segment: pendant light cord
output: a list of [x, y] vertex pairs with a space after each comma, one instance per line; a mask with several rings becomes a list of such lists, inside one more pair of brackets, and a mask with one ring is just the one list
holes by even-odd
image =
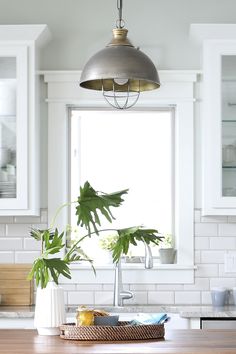
[[117, 4], [118, 14], [119, 17], [116, 23], [116, 27], [119, 28], [123, 28], [125, 24], [124, 20], [122, 18], [123, 2], [123, 0], [117, 0]]

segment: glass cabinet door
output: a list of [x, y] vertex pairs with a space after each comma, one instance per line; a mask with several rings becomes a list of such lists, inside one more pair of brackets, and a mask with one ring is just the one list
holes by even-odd
[[210, 40], [204, 42], [203, 53], [203, 100], [202, 133], [202, 177], [202, 211], [203, 215], [236, 215], [236, 40], [229, 41], [225, 40]]
[[27, 97], [28, 93], [28, 79], [27, 56], [27, 48], [25, 45], [13, 46], [9, 46], [0, 45], [0, 212], [13, 209], [26, 209], [28, 204], [28, 125], [28, 101]]
[[40, 25], [0, 25], [0, 216], [40, 215], [40, 127], [40, 120], [41, 109], [40, 100], [41, 80], [38, 72], [40, 68], [40, 54], [42, 46], [50, 40], [50, 34], [47, 25]]
[[191, 34], [198, 42], [202, 43], [202, 63], [203, 67], [202, 84], [202, 91], [200, 86], [200, 97], [199, 104], [201, 131], [201, 162], [200, 167], [202, 171], [202, 176], [201, 185], [202, 193], [201, 197], [202, 215], [236, 215], [236, 24], [191, 24]]
[[236, 55], [222, 55], [221, 64], [221, 99], [222, 135], [222, 197], [236, 197]]
[[16, 178], [17, 163], [16, 162], [16, 88], [16, 58], [12, 57], [0, 57], [0, 198], [16, 198], [17, 183]]

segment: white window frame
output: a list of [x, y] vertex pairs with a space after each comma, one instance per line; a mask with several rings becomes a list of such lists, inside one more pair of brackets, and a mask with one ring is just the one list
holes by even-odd
[[[171, 152], [171, 165], [170, 169], [171, 171], [170, 186], [165, 188], [170, 188], [171, 192], [170, 219], [169, 230], [164, 228], [159, 225], [159, 220], [156, 226], [153, 218], [153, 223], [148, 223], [142, 220], [142, 224], [146, 227], [150, 227], [150, 225], [158, 229], [161, 234], [168, 233], [173, 234], [175, 239], [174, 210], [174, 187], [175, 152], [175, 108], [167, 106], [162, 106], [150, 111], [134, 108], [125, 112], [121, 110], [120, 111], [116, 110], [115, 111], [109, 108], [105, 110], [99, 108], [95, 113], [109, 114], [112, 120], [111, 114], [116, 115], [118, 112], [118, 117], [123, 114], [126, 114], [126, 118], [131, 114], [133, 117], [135, 113], [137, 116], [141, 115], [146, 123], [147, 114], [151, 114], [152, 117], [164, 112], [170, 114], [171, 123], [170, 128]], [[68, 156], [70, 164], [69, 169], [70, 173], [69, 190], [71, 200], [76, 200], [78, 193], [78, 180], [80, 174], [79, 170], [81, 167], [79, 162], [81, 157], [80, 155], [80, 151], [77, 152], [75, 157]], [[82, 133], [81, 128], [83, 131], [83, 122], [82, 124], [84, 118], [83, 113], [87, 114], [94, 113], [94, 111], [79, 108], [74, 106], [69, 108], [68, 112], [69, 120], [69, 149], [71, 148], [71, 129], [72, 112], [76, 111], [78, 115], [75, 119], [79, 120], [78, 126], [78, 130], [76, 140], [78, 140], [73, 148], [77, 149], [81, 146], [79, 141], [80, 139], [79, 137]], [[138, 244], [138, 247], [132, 246], [131, 254], [139, 258], [144, 257], [145, 249], [142, 242]], [[71, 217], [72, 209], [75, 214], [75, 205], [72, 205], [70, 209], [70, 218], [69, 222], [73, 228], [76, 228], [76, 221], [77, 219], [75, 215], [73, 215], [73, 223]], [[76, 170], [74, 181], [76, 181], [76, 194], [72, 195], [72, 189], [74, 190], [71, 184], [75, 182], [71, 182], [71, 173], [73, 174]], [[155, 262], [159, 259], [158, 250], [159, 246], [152, 249], [153, 257], [153, 262]], [[97, 253], [95, 262], [99, 264], [102, 263], [101, 255], [103, 254], [101, 249], [101, 254]], [[126, 220], [125, 225], [130, 225], [130, 221]], [[130, 190], [133, 188], [132, 184], [127, 186]], [[72, 165], [78, 165], [74, 170], [72, 167]], [[120, 186], [120, 188], [124, 188], [125, 186]], [[116, 227], [119, 227], [117, 223], [116, 221]], [[158, 215], [156, 211], [154, 215]], [[105, 225], [109, 228], [109, 224]], [[91, 240], [89, 238], [89, 246]], [[158, 216], [158, 221], [160, 218], [160, 216]], [[137, 220], [136, 223], [141, 222]], [[71, 150], [70, 150], [69, 155], [71, 154]], [[157, 194], [154, 195], [158, 198]], [[132, 224], [135, 224], [134, 220]], [[89, 178], [87, 179], [91, 182]], [[113, 228], [113, 225], [110, 227]], [[158, 129], [157, 127], [154, 129]], [[148, 153], [146, 150], [146, 154]], [[96, 118], [97, 121], [97, 115]]]
[[[123, 279], [124, 283], [161, 283], [165, 284], [172, 283], [194, 283], [194, 277], [193, 217], [194, 211], [194, 128], [194, 84], [197, 80], [197, 71], [159, 71], [162, 85], [160, 89], [142, 94], [136, 106], [137, 110], [154, 110], [164, 106], [175, 107], [175, 228], [176, 246], [178, 250], [177, 264], [166, 265], [160, 264], [149, 270], [145, 270], [143, 265], [124, 265]], [[41, 72], [48, 87], [48, 95], [47, 99], [48, 105], [48, 211], [49, 223], [53, 217], [57, 208], [68, 200], [69, 192], [69, 175], [68, 170], [69, 166], [68, 151], [68, 108], [74, 105], [82, 109], [107, 109], [107, 106], [99, 92], [81, 89], [78, 83], [82, 72], [56, 71]], [[113, 283], [113, 270], [110, 265], [96, 267], [97, 273], [95, 278], [92, 270], [86, 265], [72, 265], [73, 281], [79, 280], [84, 283]], [[57, 220], [57, 226], [63, 229], [68, 222], [68, 210], [64, 209]]]

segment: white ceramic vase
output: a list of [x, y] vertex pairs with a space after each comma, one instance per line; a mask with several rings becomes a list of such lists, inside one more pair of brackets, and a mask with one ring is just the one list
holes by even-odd
[[66, 318], [65, 311], [64, 294], [64, 290], [59, 286], [53, 282], [49, 282], [46, 288], [42, 289], [38, 286], [36, 297], [35, 315], [34, 324], [38, 331], [38, 334], [43, 335], [59, 335], [60, 333], [59, 326], [63, 323], [65, 323]]

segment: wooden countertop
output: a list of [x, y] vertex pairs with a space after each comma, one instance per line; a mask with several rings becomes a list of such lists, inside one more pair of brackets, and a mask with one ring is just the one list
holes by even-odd
[[64, 340], [57, 336], [39, 336], [35, 330], [9, 330], [0, 330], [0, 354], [90, 354], [159, 354], [157, 353], [167, 354], [229, 354], [227, 353], [236, 354], [236, 330], [174, 330], [166, 332], [165, 340], [156, 341], [110, 342], [81, 342]]

